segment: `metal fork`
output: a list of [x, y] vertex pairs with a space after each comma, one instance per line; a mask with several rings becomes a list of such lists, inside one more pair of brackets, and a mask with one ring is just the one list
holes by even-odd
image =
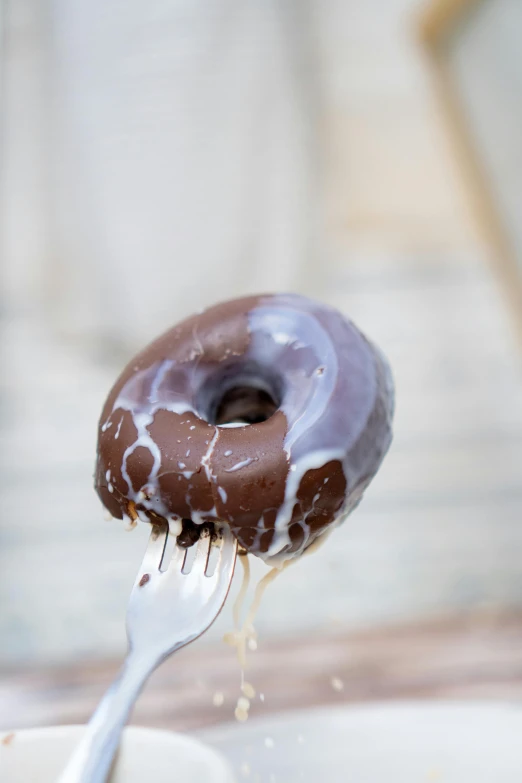
[[[149, 676], [163, 660], [204, 633], [217, 617], [226, 599], [233, 575], [237, 552], [237, 542], [226, 525], [216, 531], [216, 536], [211, 537], [208, 531], [189, 550], [176, 545], [170, 563], [164, 563], [169, 530], [167, 524], [153, 527], [144, 559], [131, 593], [127, 614], [128, 653], [120, 674], [106, 693], [89, 722], [84, 736], [57, 783], [104, 783], [110, 770], [124, 725], [139, 694]], [[190, 560], [196, 547], [195, 556], [189, 572]], [[212, 564], [216, 559], [217, 563], [211, 574]]]

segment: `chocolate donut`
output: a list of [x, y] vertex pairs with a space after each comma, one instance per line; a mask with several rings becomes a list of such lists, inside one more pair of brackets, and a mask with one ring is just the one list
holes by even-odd
[[298, 295], [266, 295], [227, 301], [183, 321], [148, 346], [127, 365], [109, 394], [99, 422], [96, 490], [113, 517], [177, 523], [185, 519], [197, 524], [226, 521], [244, 549], [267, 560], [299, 556], [328, 527], [344, 518], [357, 504], [390, 445], [393, 408], [393, 385], [387, 361], [353, 324], [335, 310]]

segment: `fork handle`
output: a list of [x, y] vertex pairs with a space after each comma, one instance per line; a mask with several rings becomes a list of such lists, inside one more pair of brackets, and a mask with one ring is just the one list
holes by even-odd
[[158, 662], [150, 662], [129, 653], [118, 676], [106, 692], [86, 727], [86, 732], [59, 778], [57, 783], [105, 783], [118, 747], [122, 731], [134, 704], [147, 679], [156, 667]]

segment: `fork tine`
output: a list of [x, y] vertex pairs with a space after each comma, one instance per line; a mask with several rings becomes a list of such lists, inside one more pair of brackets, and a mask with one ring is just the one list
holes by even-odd
[[177, 543], [173, 551], [172, 555], [171, 560], [168, 566], [169, 569], [173, 569], [182, 570], [187, 556], [188, 549], [180, 546]]
[[196, 553], [190, 573], [193, 574], [203, 574], [206, 570], [209, 557], [211, 541], [210, 535], [205, 535], [200, 538], [196, 545], [197, 546]]
[[227, 524], [220, 528], [218, 537], [211, 546], [208, 560], [206, 568], [206, 576], [211, 579], [219, 579], [221, 569], [230, 567], [235, 560], [237, 548], [237, 544]]
[[154, 524], [151, 531], [144, 558], [141, 567], [141, 573], [147, 573], [160, 569], [169, 533], [168, 524]]
[[233, 568], [236, 559], [237, 551], [237, 541], [228, 525], [224, 525], [221, 529], [220, 533], [221, 535], [220, 542], [219, 553], [214, 574], [218, 574], [221, 569], [226, 569]]

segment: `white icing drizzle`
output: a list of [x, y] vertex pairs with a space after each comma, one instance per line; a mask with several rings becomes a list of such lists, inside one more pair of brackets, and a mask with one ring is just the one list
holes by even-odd
[[201, 460], [201, 464], [204, 469], [207, 476], [209, 483], [212, 483], [214, 478], [212, 472], [211, 468], [210, 463], [215, 446], [219, 437], [219, 428], [216, 427], [212, 438], [209, 443], [207, 451]]
[[173, 537], [177, 537], [182, 531], [182, 520], [177, 517], [172, 516], [168, 518], [169, 532]]
[[119, 423], [116, 431], [114, 437], [116, 441], [118, 439], [120, 434], [121, 428], [123, 421], [123, 416], [122, 416]]
[[215, 506], [208, 510], [202, 511], [196, 510], [192, 510], [191, 515], [191, 520], [196, 524], [202, 524], [211, 519], [219, 520], [219, 518]]
[[[257, 634], [254, 627], [254, 621], [264, 594], [269, 584], [280, 574], [282, 569], [272, 567], [256, 584], [253, 600], [242, 622], [241, 615], [248, 590], [251, 575], [248, 555], [244, 554], [239, 558], [243, 569], [243, 577], [240, 589], [233, 606], [234, 631], [224, 634], [223, 641], [235, 649], [241, 672], [241, 695], [238, 699], [234, 714], [237, 720], [242, 721], [247, 720], [251, 700], [255, 698], [256, 694], [254, 686], [245, 680], [245, 672], [247, 665], [247, 658], [246, 654], [247, 648], [253, 651], [257, 648]], [[287, 561], [285, 567], [292, 561]]]
[[240, 461], [230, 468], [225, 470], [225, 472], [230, 473], [235, 472], [251, 464], [254, 460], [255, 459], [250, 457]]
[[220, 496], [221, 500], [224, 504], [227, 502], [227, 494], [226, 490], [222, 487], [218, 485], [217, 490]]

